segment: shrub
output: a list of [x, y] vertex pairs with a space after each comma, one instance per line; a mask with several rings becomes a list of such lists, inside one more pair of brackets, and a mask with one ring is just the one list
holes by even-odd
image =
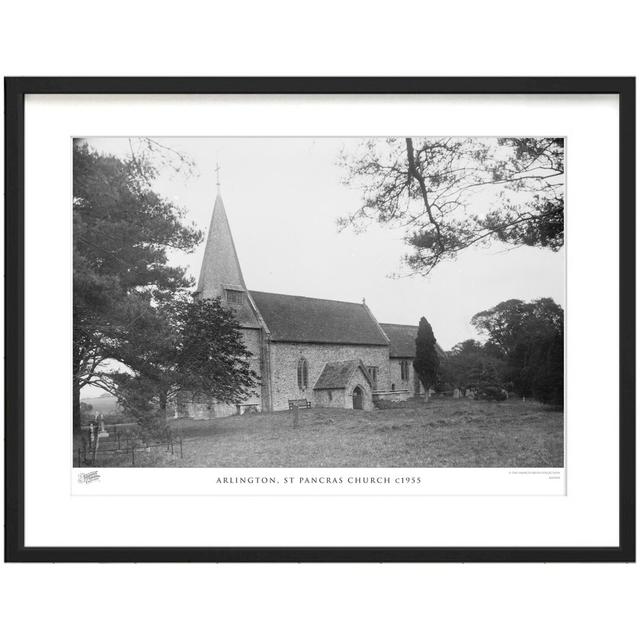
[[491, 384], [481, 384], [477, 390], [475, 398], [482, 400], [505, 401], [508, 397], [508, 393], [501, 387]]

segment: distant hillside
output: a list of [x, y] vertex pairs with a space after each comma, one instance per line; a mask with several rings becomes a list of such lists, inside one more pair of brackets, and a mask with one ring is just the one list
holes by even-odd
[[98, 397], [82, 399], [82, 402], [86, 403], [92, 406], [92, 412], [96, 412], [104, 414], [119, 413], [123, 412], [117, 403], [117, 399], [111, 394], [106, 393]]

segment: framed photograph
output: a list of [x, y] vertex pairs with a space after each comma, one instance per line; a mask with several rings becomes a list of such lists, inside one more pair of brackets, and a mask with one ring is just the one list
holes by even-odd
[[628, 78], [341, 78], [5, 78], [6, 313], [6, 560], [16, 562], [505, 562], [635, 562], [635, 79]]

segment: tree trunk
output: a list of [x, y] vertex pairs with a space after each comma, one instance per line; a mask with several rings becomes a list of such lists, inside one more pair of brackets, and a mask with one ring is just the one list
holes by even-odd
[[79, 382], [75, 376], [73, 376], [73, 429], [74, 433], [81, 433], [81, 421], [80, 398], [80, 387]]
[[73, 366], [72, 377], [72, 382], [73, 388], [72, 395], [73, 411], [72, 415], [73, 423], [73, 433], [81, 433], [81, 420], [80, 397], [80, 382], [79, 373], [81, 361], [79, 357], [74, 350], [72, 366]]
[[159, 393], [159, 403], [161, 411], [163, 423], [163, 429], [166, 431], [168, 427], [167, 410], [168, 398], [168, 394], [165, 390]]

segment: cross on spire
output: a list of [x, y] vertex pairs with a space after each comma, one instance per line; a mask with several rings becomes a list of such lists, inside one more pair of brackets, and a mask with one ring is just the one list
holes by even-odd
[[217, 181], [216, 180], [216, 184], [218, 192], [220, 191], [220, 166], [218, 162], [216, 164], [216, 169], [215, 169]]

